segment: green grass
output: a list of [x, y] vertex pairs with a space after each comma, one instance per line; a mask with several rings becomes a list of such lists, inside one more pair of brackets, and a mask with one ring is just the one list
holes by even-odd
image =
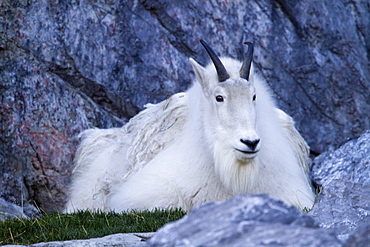
[[96, 212], [98, 213], [92, 213], [88, 211], [83, 211], [72, 214], [60, 214], [58, 213], [46, 215], [40, 218], [24, 219], [11, 219], [0, 222], [0, 245], [11, 244], [20, 244], [27, 245], [41, 242], [58, 241], [62, 241], [74, 239], [82, 239], [102, 237], [111, 234], [119, 233], [142, 232], [153, 232], [168, 222], [174, 221], [183, 217], [185, 212], [178, 210], [167, 211], [159, 210], [140, 212], [122, 213], [120, 214], [112, 212], [108, 213]]

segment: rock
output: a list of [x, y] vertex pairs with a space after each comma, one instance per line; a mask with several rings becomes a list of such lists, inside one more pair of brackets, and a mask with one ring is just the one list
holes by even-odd
[[315, 158], [313, 164], [311, 175], [314, 182], [323, 188], [319, 195], [315, 206], [309, 213], [321, 227], [333, 230], [341, 241], [345, 242], [358, 226], [364, 224], [370, 225], [370, 181], [369, 177], [370, 171], [370, 131], [365, 131], [358, 139], [349, 141], [333, 152], [326, 152]]
[[[23, 54], [13, 57], [14, 52], [8, 50], [1, 53], [6, 59], [0, 61], [1, 87], [1, 133], [0, 141], [1, 183], [0, 196], [12, 203], [19, 204], [26, 204], [30, 201], [46, 212], [56, 211], [60, 210], [66, 199], [68, 181], [73, 167], [72, 160], [78, 141], [77, 135], [84, 129], [95, 126], [112, 126], [114, 117], [103, 111], [94, 102], [82, 95], [74, 88], [67, 84], [54, 74], [47, 71], [42, 63], [28, 59], [33, 54]], [[21, 202], [23, 197], [25, 201]]]
[[315, 158], [312, 167], [311, 178], [318, 185], [326, 187], [329, 187], [332, 181], [336, 179], [340, 179], [346, 181], [352, 181], [356, 183], [361, 183], [370, 185], [370, 130], [365, 132], [357, 139], [349, 141], [338, 149], [332, 152], [326, 152]]
[[358, 226], [366, 224], [370, 226], [370, 185], [359, 183], [355, 183], [351, 181], [339, 180], [333, 180], [331, 186], [324, 188], [318, 197], [317, 202], [313, 209], [308, 214], [313, 217], [320, 227], [332, 230], [343, 243], [353, 234]]
[[311, 217], [299, 211], [295, 208], [286, 206], [281, 202], [270, 198], [264, 195], [241, 195], [235, 197], [228, 201], [208, 203], [197, 208], [181, 219], [175, 222], [169, 223], [162, 228], [158, 230], [152, 238], [148, 240], [145, 246], [278, 246], [340, 246], [340, 243], [332, 233], [324, 229], [320, 229]]
[[[0, 175], [1, 179], [0, 196], [11, 203], [27, 205], [31, 203], [45, 212], [60, 211], [67, 198], [67, 188], [73, 166], [72, 160], [78, 141], [77, 135], [84, 129], [94, 127], [106, 127], [121, 126], [123, 121], [109, 112], [109, 108], [105, 107], [109, 100], [104, 98], [105, 89], [79, 72], [65, 50], [61, 29], [64, 14], [65, 6], [47, 2], [40, 2], [32, 4], [27, 4], [21, 1], [2, 1], [0, 10], [3, 21], [1, 36], [4, 44], [0, 50], [0, 74], [2, 79], [0, 85], [1, 94], [0, 145]], [[83, 83], [88, 83], [90, 91], [82, 90], [75, 85], [79, 84], [83, 88]]]
[[[126, 247], [135, 246], [139, 244], [143, 241], [152, 236], [152, 233], [130, 233], [128, 234], [115, 234], [106, 236], [101, 238], [97, 238], [82, 240], [59, 241], [43, 243], [33, 244], [29, 246], [34, 247], [67, 247], [71, 246], [76, 247], [98, 247], [103, 246], [107, 247], [111, 246], [118, 247]], [[21, 246], [19, 245], [7, 245], [7, 247], [16, 246]]]
[[359, 225], [357, 228], [348, 239], [344, 245], [346, 247], [366, 247], [369, 245], [370, 241], [370, 225], [367, 221], [367, 223]]
[[270, 84], [281, 108], [293, 116], [299, 129], [310, 145], [314, 154], [335, 148], [348, 138], [352, 138], [370, 127], [370, 81], [369, 62], [370, 32], [368, 28], [370, 19], [367, 2], [354, 0], [322, 1], [299, 1], [277, 0], [211, 2], [195, 1], [142, 0], [68, 1], [37, 1], [5, 0], [0, 3], [0, 86], [1, 93], [0, 146], [0, 197], [17, 205], [32, 203], [45, 212], [59, 211], [64, 205], [73, 164], [73, 157], [78, 141], [76, 137], [82, 130], [93, 127], [106, 128], [119, 126], [143, 108], [143, 104], [159, 102], [172, 94], [186, 89], [194, 76], [187, 58], [192, 57], [204, 65], [208, 59], [198, 40], [203, 37], [219, 54], [241, 59], [245, 48], [242, 43], [247, 40], [255, 44], [255, 68]]
[[29, 218], [30, 216], [35, 217], [40, 216], [40, 214], [36, 208], [29, 204], [26, 205], [22, 207], [8, 202], [6, 201], [2, 198], [0, 198], [0, 221], [3, 220], [10, 218]]

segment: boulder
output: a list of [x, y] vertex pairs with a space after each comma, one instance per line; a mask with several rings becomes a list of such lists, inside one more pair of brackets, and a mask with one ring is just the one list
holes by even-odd
[[370, 14], [367, 1], [347, 0], [322, 0], [302, 1], [276, 0], [211, 2], [198, 0], [192, 1], [149, 0], [59, 1], [37, 1], [5, 0], [0, 3], [0, 87], [1, 93], [0, 116], [0, 197], [17, 205], [33, 204], [45, 212], [60, 211], [65, 202], [79, 133], [85, 129], [94, 127], [103, 128], [122, 126], [125, 121], [137, 113], [147, 102], [156, 103], [175, 93], [186, 89], [194, 76], [187, 58], [192, 57], [204, 65], [209, 59], [199, 43], [199, 39], [203, 38], [220, 54], [240, 59], [244, 53], [243, 41], [252, 41], [255, 45], [254, 67], [269, 83], [280, 107], [296, 119], [297, 126], [310, 145], [313, 153], [333, 150], [348, 138], [352, 138], [370, 127], [370, 82], [369, 61], [370, 33], [369, 28]]
[[346, 247], [365, 247], [369, 245], [370, 241], [370, 225], [368, 222], [364, 224], [360, 224], [357, 228], [348, 239], [343, 246]]
[[343, 243], [353, 234], [354, 234], [359, 225], [366, 226], [370, 226], [370, 185], [341, 180], [334, 180], [331, 186], [327, 188], [324, 187], [318, 197], [317, 202], [313, 209], [308, 213], [318, 224], [322, 228], [331, 230], [335, 233], [339, 240]]
[[193, 210], [187, 215], [181, 219], [173, 223], [169, 223], [157, 231], [153, 237], [147, 241], [145, 246], [257, 246], [341, 246], [340, 243], [333, 233], [327, 230], [319, 228], [312, 218], [306, 214], [301, 212], [295, 208], [286, 206], [281, 202], [270, 198], [264, 195], [239, 195], [227, 201], [221, 202], [216, 202], [205, 204]]
[[352, 181], [352, 182], [370, 185], [370, 130], [366, 130], [359, 138], [349, 141], [336, 150], [325, 152], [315, 158], [312, 166], [311, 177], [314, 183], [325, 188], [329, 188], [334, 180]]
[[[57, 241], [41, 243], [34, 244], [28, 245], [31, 247], [89, 247], [98, 247], [102, 246], [109, 247], [128, 247], [140, 245], [144, 241], [149, 238], [154, 234], [152, 233], [132, 233], [124, 234], [120, 233], [118, 234], [114, 234], [110, 235], [100, 238], [96, 238], [81, 240]], [[5, 247], [22, 247], [22, 245], [6, 245]]]
[[0, 198], [0, 221], [3, 220], [10, 218], [29, 218], [29, 216], [36, 217], [40, 216], [39, 212], [36, 208], [29, 204], [27, 204], [22, 207], [8, 202], [2, 198]]
[[370, 226], [370, 180], [369, 176], [370, 172], [370, 131], [366, 131], [357, 139], [349, 141], [333, 152], [326, 152], [315, 158], [312, 169], [312, 178], [315, 183], [323, 189], [319, 195], [315, 206], [309, 213], [316, 221], [320, 227], [333, 230], [341, 241], [345, 242], [351, 234], [357, 234], [347, 241], [353, 242], [361, 236], [361, 233], [353, 233], [359, 225], [367, 227]]

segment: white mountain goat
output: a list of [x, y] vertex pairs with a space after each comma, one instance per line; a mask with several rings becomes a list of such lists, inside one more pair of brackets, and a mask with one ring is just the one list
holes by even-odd
[[75, 160], [76, 165], [71, 188], [71, 195], [64, 211], [68, 212], [83, 209], [111, 211], [141, 210], [159, 208], [181, 208], [187, 211], [205, 202], [224, 200], [240, 193], [266, 194], [302, 209], [313, 207], [314, 195], [307, 175], [308, 153], [308, 146], [295, 128], [293, 119], [275, 106], [266, 83], [254, 73], [250, 73], [254, 47], [248, 42], [248, 50], [243, 63], [230, 58], [218, 58], [214, 51], [203, 41], [201, 41], [213, 62], [205, 68], [190, 58], [197, 79], [187, 92], [174, 95], [167, 100], [155, 105], [150, 105], [121, 128], [85, 130], [82, 134], [82, 141], [77, 152]]

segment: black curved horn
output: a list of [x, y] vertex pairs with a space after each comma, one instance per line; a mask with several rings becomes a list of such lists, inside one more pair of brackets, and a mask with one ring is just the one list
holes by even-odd
[[220, 82], [222, 82], [230, 78], [230, 77], [226, 70], [224, 66], [217, 55], [216, 54], [204, 40], [200, 40], [201, 43], [206, 50], [212, 61], [216, 69], [218, 76], [219, 83]]
[[240, 70], [240, 77], [245, 79], [248, 80], [249, 80], [250, 71], [251, 67], [251, 65], [253, 58], [253, 54], [254, 48], [252, 43], [250, 42], [246, 42], [244, 43], [248, 45], [248, 50], [246, 55], [245, 56], [242, 66]]

